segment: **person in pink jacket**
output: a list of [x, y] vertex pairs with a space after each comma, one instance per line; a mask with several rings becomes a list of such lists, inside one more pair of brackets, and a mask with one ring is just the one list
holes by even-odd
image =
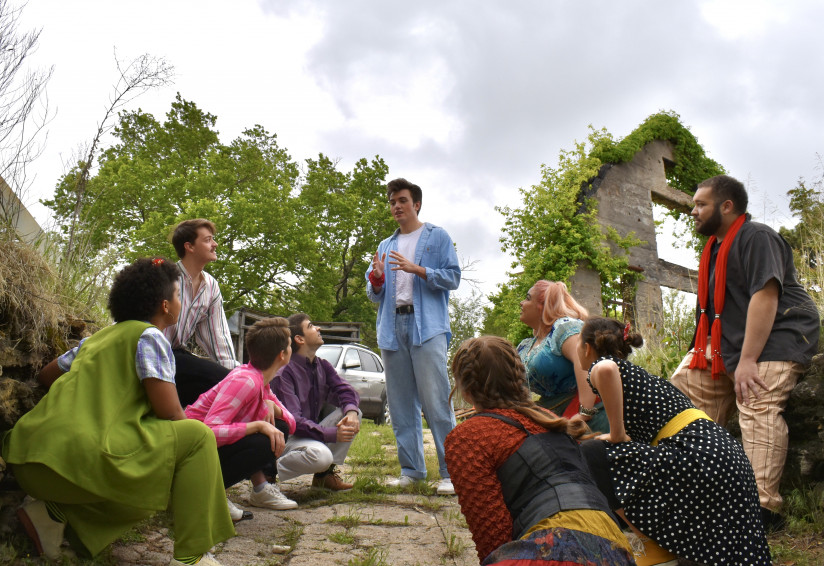
[[[297, 508], [297, 503], [285, 497], [274, 484], [267, 481], [266, 472], [276, 470], [276, 461], [284, 449], [286, 437], [295, 431], [296, 424], [293, 416], [271, 391], [269, 384], [279, 369], [288, 364], [291, 357], [291, 338], [287, 320], [279, 316], [258, 321], [247, 333], [245, 339], [250, 361], [233, 369], [223, 380], [199, 396], [197, 400], [185, 409], [187, 418], [200, 420], [215, 433], [224, 484], [227, 488], [247, 478], [254, 484], [249, 503], [254, 506], [279, 510]], [[250, 518], [252, 514], [239, 509], [228, 499], [231, 514], [234, 521]]]

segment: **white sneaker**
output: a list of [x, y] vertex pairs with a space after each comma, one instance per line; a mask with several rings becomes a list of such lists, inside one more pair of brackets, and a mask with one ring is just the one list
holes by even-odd
[[277, 510], [284, 510], [297, 508], [298, 504], [294, 501], [289, 499], [281, 493], [277, 486], [271, 483], [267, 483], [263, 490], [257, 492], [253, 491], [249, 498], [250, 504], [257, 507], [267, 508]]
[[[210, 553], [204, 553], [201, 557], [197, 564], [199, 566], [224, 566]], [[182, 562], [176, 560], [176, 559], [172, 558], [170, 562], [170, 566], [187, 566]]]
[[27, 496], [17, 511], [17, 515], [26, 532], [33, 542], [38, 554], [46, 557], [51, 560], [55, 560], [60, 557], [64, 533], [66, 525], [52, 519], [48, 513], [45, 502]]
[[253, 515], [251, 512], [244, 510], [240, 508], [236, 505], [227, 497], [227, 504], [231, 520], [235, 523], [245, 520], [253, 519]]
[[455, 495], [455, 491], [452, 483], [450, 478], [444, 478], [437, 482], [436, 487], [436, 493], [439, 495]]
[[407, 488], [421, 481], [406, 475], [402, 475], [398, 478], [392, 479], [387, 482], [386, 486], [390, 487]]

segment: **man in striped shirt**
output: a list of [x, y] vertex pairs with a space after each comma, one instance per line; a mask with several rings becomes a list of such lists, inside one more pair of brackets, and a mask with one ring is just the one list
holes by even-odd
[[[224, 378], [230, 370], [239, 365], [235, 358], [231, 337], [223, 306], [222, 295], [217, 281], [202, 269], [216, 258], [215, 224], [205, 218], [182, 221], [175, 229], [172, 236], [172, 242], [179, 257], [181, 312], [177, 324], [166, 328], [164, 332], [172, 346], [176, 365], [175, 379], [181, 404], [184, 408], [195, 401], [201, 393], [205, 392]], [[198, 357], [187, 350], [187, 345], [193, 338], [210, 359]]]

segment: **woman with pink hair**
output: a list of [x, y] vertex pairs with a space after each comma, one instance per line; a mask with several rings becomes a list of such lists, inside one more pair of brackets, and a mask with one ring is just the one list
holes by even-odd
[[540, 395], [539, 405], [567, 418], [584, 420], [593, 431], [608, 432], [609, 428], [603, 406], [587, 384], [587, 371], [579, 365], [577, 350], [580, 339], [579, 334], [588, 313], [569, 293], [564, 283], [539, 280], [530, 289], [521, 304], [520, 320], [533, 330], [533, 337], [525, 339], [517, 346], [518, 353], [527, 370], [527, 380], [530, 390]]

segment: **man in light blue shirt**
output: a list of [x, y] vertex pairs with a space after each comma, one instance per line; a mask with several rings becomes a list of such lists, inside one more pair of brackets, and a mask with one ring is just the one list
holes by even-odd
[[461, 274], [454, 246], [448, 233], [441, 228], [418, 220], [422, 197], [421, 188], [401, 178], [391, 181], [386, 188], [390, 210], [399, 227], [390, 237], [381, 242], [366, 275], [368, 297], [378, 303], [377, 334], [386, 371], [387, 398], [401, 466], [401, 477], [389, 482], [390, 486], [408, 487], [414, 482], [426, 479], [427, 472], [424, 460], [421, 409], [431, 430], [436, 447], [441, 479], [436, 487], [439, 494], [455, 494], [444, 459], [444, 439], [455, 425], [455, 417], [449, 398], [450, 387], [447, 374], [447, 349], [451, 334], [448, 309], [449, 291], [457, 289]]

